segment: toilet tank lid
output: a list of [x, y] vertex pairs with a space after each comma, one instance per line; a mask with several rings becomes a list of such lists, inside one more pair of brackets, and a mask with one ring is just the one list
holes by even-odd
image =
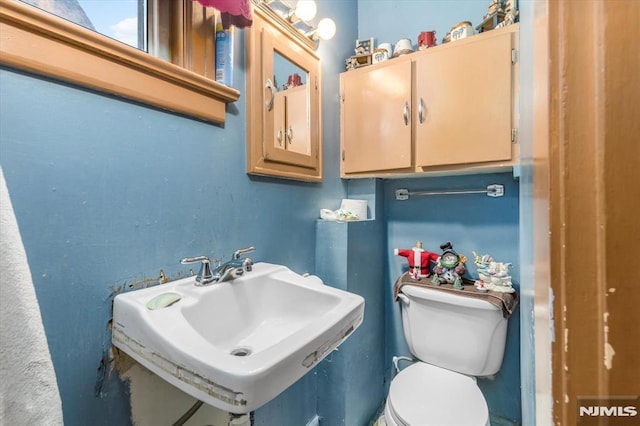
[[489, 417], [487, 404], [476, 382], [475, 378], [421, 362], [417, 362], [404, 370], [392, 381], [389, 394], [391, 406], [396, 415], [405, 423], [410, 425], [486, 425]]
[[440, 290], [414, 286], [410, 285], [404, 285], [400, 292], [411, 298], [427, 300], [459, 306], [470, 308], [490, 310], [499, 310], [499, 308], [486, 300], [466, 296], [462, 296]]

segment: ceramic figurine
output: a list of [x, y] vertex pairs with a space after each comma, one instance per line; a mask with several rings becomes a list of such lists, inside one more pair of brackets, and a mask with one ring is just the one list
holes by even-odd
[[422, 242], [418, 241], [413, 249], [394, 249], [394, 254], [401, 256], [406, 257], [409, 263], [410, 269], [410, 275], [415, 279], [429, 277], [431, 272], [430, 269], [430, 262], [436, 262], [439, 256], [435, 253], [429, 252], [424, 249], [423, 248]]
[[518, 22], [518, 18], [519, 12], [516, 7], [515, 0], [506, 0], [504, 10], [505, 8], [505, 15], [504, 20], [497, 25], [497, 28], [501, 28], [505, 26], [513, 24]]
[[372, 54], [374, 50], [374, 40], [375, 39], [371, 38], [367, 40], [356, 40], [355, 47], [354, 51], [356, 55], [363, 55]]
[[500, 12], [503, 12], [503, 7], [502, 0], [492, 0], [488, 8], [488, 13], [485, 17], [485, 18], [491, 15], [493, 15]]
[[453, 250], [453, 246], [451, 242], [445, 242], [440, 247], [443, 251], [442, 255], [438, 258], [437, 263], [433, 270], [434, 274], [432, 281], [433, 284], [438, 285], [445, 283], [453, 284], [453, 287], [457, 289], [463, 289], [461, 276], [466, 272], [465, 264], [467, 260], [465, 256], [459, 254]]
[[511, 293], [515, 291], [512, 286], [511, 277], [509, 273], [509, 270], [512, 265], [511, 263], [495, 262], [493, 258], [490, 255], [486, 254], [481, 257], [477, 253], [473, 252], [474, 256], [474, 263], [476, 264], [479, 278], [475, 285], [476, 289], [482, 291], [490, 290], [500, 292]]
[[489, 266], [492, 261], [493, 263], [493, 258], [489, 254], [485, 254], [482, 256], [478, 255], [475, 251], [473, 251], [474, 259], [474, 263], [477, 267], [477, 271], [481, 281], [483, 281], [487, 283], [490, 282], [490, 277], [488, 271]]

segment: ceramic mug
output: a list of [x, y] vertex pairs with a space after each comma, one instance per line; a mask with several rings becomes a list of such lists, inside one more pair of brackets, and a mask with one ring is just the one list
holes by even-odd
[[420, 50], [437, 45], [436, 44], [436, 31], [424, 31], [419, 34], [418, 38], [418, 42], [419, 50]]
[[375, 64], [386, 61], [389, 57], [388, 52], [386, 49], [376, 49], [373, 54], [372, 57], [372, 63]]
[[394, 57], [395, 57], [409, 53], [413, 52], [412, 43], [411, 45], [411, 40], [407, 38], [404, 38], [397, 41], [395, 46], [394, 49]]
[[393, 56], [392, 46], [391, 43], [380, 43], [376, 49], [377, 50], [386, 50], [387, 54], [387, 57], [390, 58]]

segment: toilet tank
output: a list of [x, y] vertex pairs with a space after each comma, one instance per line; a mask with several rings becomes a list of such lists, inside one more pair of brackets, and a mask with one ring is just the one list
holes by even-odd
[[424, 362], [472, 376], [488, 376], [498, 372], [502, 363], [506, 341], [507, 321], [503, 316], [501, 309], [484, 300], [456, 295], [448, 292], [426, 289], [405, 284], [400, 291], [407, 297], [401, 299], [401, 306], [404, 334], [410, 350], [415, 357]]

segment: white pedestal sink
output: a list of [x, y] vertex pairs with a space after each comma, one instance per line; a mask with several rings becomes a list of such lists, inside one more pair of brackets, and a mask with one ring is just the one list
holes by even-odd
[[258, 262], [251, 271], [232, 281], [197, 287], [192, 277], [157, 286], [118, 295], [114, 302], [113, 329], [113, 344], [168, 382], [206, 403], [232, 413], [244, 414], [254, 410], [274, 398], [300, 378], [342, 342], [363, 322], [364, 299], [360, 296], [324, 285], [317, 276], [300, 276], [283, 266]]

